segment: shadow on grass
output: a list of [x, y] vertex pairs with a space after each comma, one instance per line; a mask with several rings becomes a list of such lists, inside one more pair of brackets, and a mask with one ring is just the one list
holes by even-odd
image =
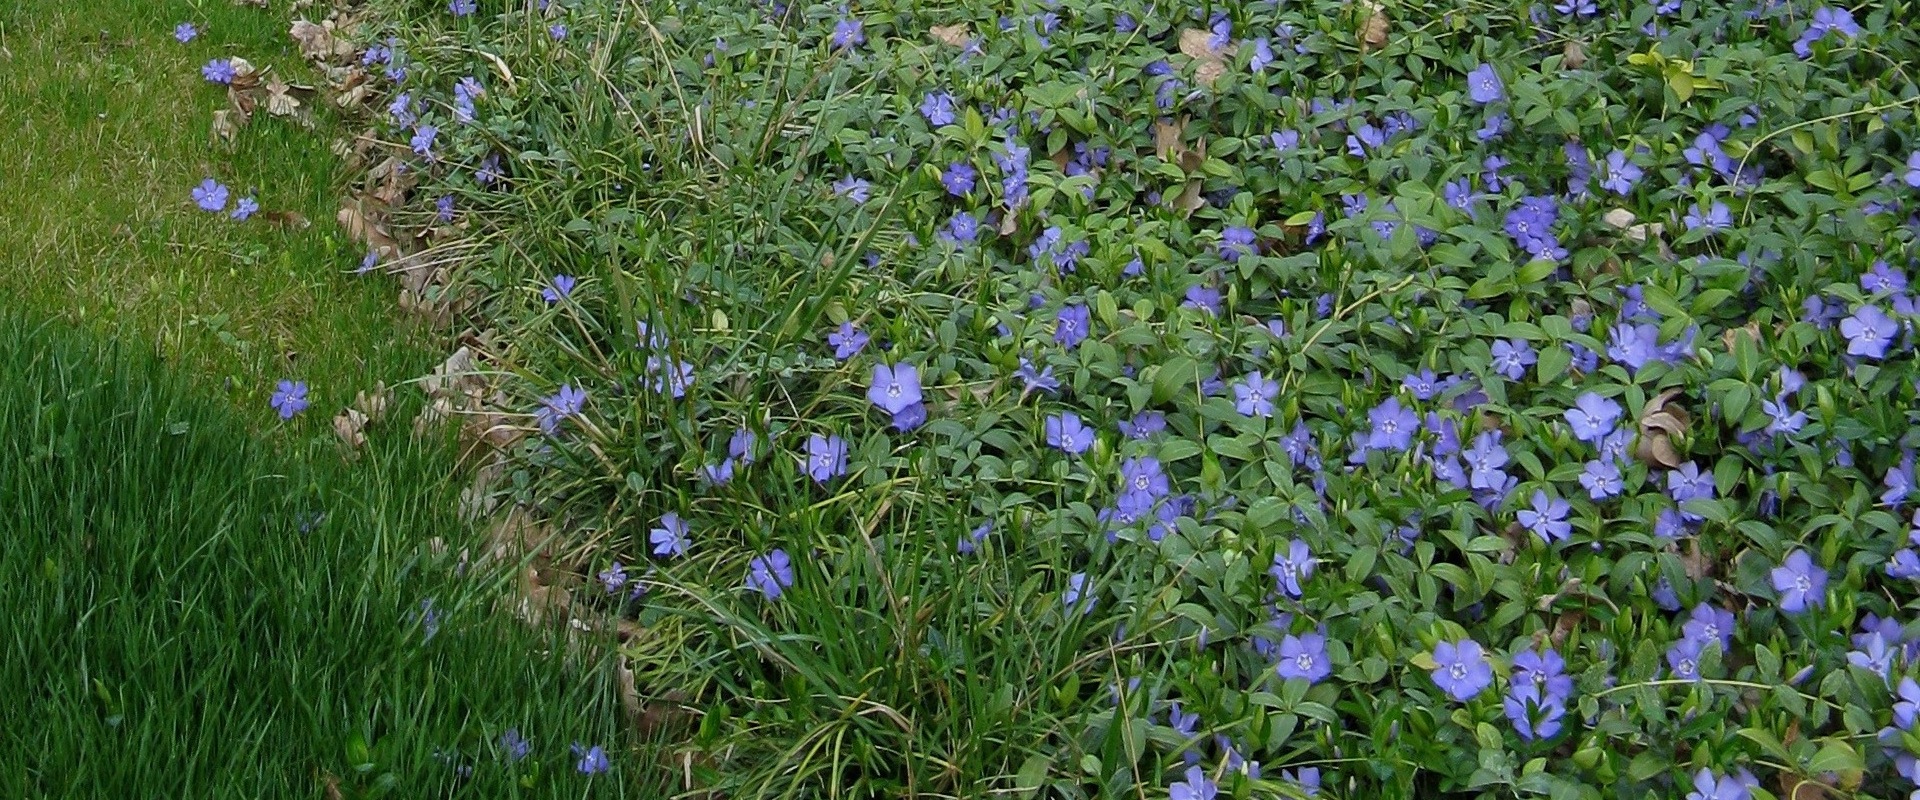
[[[344, 796], [665, 796], [635, 779], [647, 772], [631, 757], [604, 648], [565, 646], [494, 611], [504, 583], [462, 565], [461, 549], [478, 545], [456, 514], [449, 443], [421, 444], [406, 435], [407, 408], [391, 418], [368, 451], [349, 464], [326, 439], [295, 441], [286, 430], [252, 439], [237, 412], [168, 375], [146, 347], [100, 344], [72, 331], [0, 318], [0, 654], [0, 797], [328, 797], [333, 782]], [[605, 746], [612, 770], [592, 777], [578, 773], [572, 743]], [[511, 728], [532, 745], [524, 757], [513, 761], [500, 739]]]

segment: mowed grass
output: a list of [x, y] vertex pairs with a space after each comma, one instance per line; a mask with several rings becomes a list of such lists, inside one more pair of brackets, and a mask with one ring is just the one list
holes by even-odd
[[[314, 452], [297, 459], [248, 434], [249, 422], [137, 346], [100, 345], [55, 324], [0, 323], [0, 516], [0, 720], [0, 797], [325, 797], [336, 780], [342, 796], [662, 796], [662, 791], [632, 783], [643, 771], [626, 758], [617, 685], [603, 643], [578, 633], [572, 645], [513, 620], [498, 609], [510, 570], [462, 565], [471, 534], [456, 518], [455, 489], [440, 477], [450, 443], [419, 443], [402, 434], [381, 437], [353, 463]], [[571, 744], [605, 746], [614, 768], [595, 777], [579, 774]], [[533, 744], [525, 759], [510, 763], [499, 738], [513, 728]]]
[[[281, 3], [268, 10], [222, 0], [76, 0], [3, 4], [0, 8], [0, 135], [8, 158], [0, 176], [0, 292], [11, 309], [29, 308], [110, 335], [145, 339], [190, 373], [228, 392], [266, 421], [274, 380], [294, 377], [312, 385], [316, 407], [337, 409], [377, 379], [393, 383], [424, 374], [444, 352], [447, 335], [395, 312], [396, 286], [386, 277], [353, 275], [364, 249], [344, 237], [334, 221], [344, 176], [330, 147], [343, 125], [317, 97], [314, 129], [259, 112], [230, 145], [213, 140], [213, 112], [227, 106], [225, 88], [202, 80], [199, 67], [215, 57], [242, 57], [295, 83], [314, 83], [287, 33], [290, 19]], [[234, 200], [253, 193], [264, 213], [244, 223], [195, 208], [189, 192], [208, 176], [231, 187]], [[174, 41], [173, 26], [191, 20], [202, 32], [190, 44]], [[295, 213], [310, 225], [276, 223], [265, 212]]]

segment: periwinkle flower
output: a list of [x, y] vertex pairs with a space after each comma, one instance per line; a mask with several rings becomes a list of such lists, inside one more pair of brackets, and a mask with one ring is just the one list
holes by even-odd
[[1521, 524], [1550, 544], [1571, 537], [1571, 523], [1566, 519], [1571, 508], [1567, 501], [1549, 496], [1542, 490], [1536, 490], [1533, 496], [1531, 508], [1519, 511], [1517, 517]]
[[1326, 636], [1320, 633], [1308, 633], [1298, 636], [1289, 634], [1282, 639], [1278, 646], [1279, 659], [1275, 669], [1282, 679], [1304, 679], [1311, 685], [1331, 676], [1331, 664], [1326, 644]]
[[600, 572], [597, 576], [608, 594], [617, 594], [625, 587], [629, 580], [625, 567], [620, 561], [615, 559], [607, 569]]
[[1916, 150], [1907, 157], [1906, 164], [1906, 169], [1903, 180], [1909, 187], [1920, 188], [1920, 150]]
[[1602, 188], [1622, 196], [1627, 196], [1644, 175], [1644, 169], [1630, 161], [1627, 152], [1620, 150], [1614, 150], [1606, 158], [1606, 176], [1602, 183]]
[[667, 394], [676, 399], [684, 397], [694, 378], [695, 367], [689, 362], [662, 358], [658, 356], [650, 356], [647, 360], [645, 367], [648, 374], [653, 376], [649, 381], [649, 389], [660, 394]]
[[653, 547], [652, 551], [654, 555], [664, 557], [677, 557], [685, 554], [688, 546], [689, 527], [677, 513], [669, 512], [661, 517], [657, 526], [649, 531], [649, 540]]
[[1685, 800], [1751, 800], [1751, 789], [1759, 785], [1757, 779], [1745, 770], [1733, 775], [1717, 774], [1705, 767], [1694, 774], [1693, 785], [1694, 791], [1688, 793]]
[[203, 66], [201, 70], [204, 79], [209, 82], [225, 85], [231, 84], [236, 76], [236, 71], [230, 59], [213, 59]]
[[1666, 656], [1671, 677], [1676, 680], [1697, 681], [1701, 678], [1699, 671], [1699, 663], [1704, 643], [1690, 638], [1683, 638], [1677, 642], [1667, 651]]
[[1682, 625], [1683, 638], [1699, 642], [1703, 645], [1710, 644], [1717, 645], [1724, 651], [1730, 651], [1737, 620], [1732, 612], [1707, 603], [1700, 603], [1691, 611], [1688, 621]]
[[563, 384], [555, 395], [543, 399], [542, 406], [536, 413], [536, 420], [544, 434], [551, 436], [557, 433], [561, 422], [580, 413], [587, 399], [587, 394], [584, 389], [578, 389], [568, 384]]
[[1552, 738], [1560, 732], [1566, 711], [1564, 701], [1544, 695], [1540, 686], [1533, 683], [1515, 683], [1503, 701], [1503, 712], [1522, 739], [1529, 741]]
[[236, 201], [234, 210], [230, 213], [230, 218], [237, 221], [245, 221], [259, 211], [260, 207], [256, 199], [252, 195]]
[[845, 474], [848, 460], [848, 446], [844, 439], [836, 435], [812, 434], [809, 438], [806, 447], [807, 460], [806, 465], [809, 476], [817, 482], [823, 484], [830, 479]]
[[1402, 405], [1396, 397], [1390, 396], [1368, 412], [1369, 428], [1365, 441], [1367, 448], [1402, 452], [1411, 448], [1414, 436], [1419, 426], [1419, 417], [1415, 411]]
[[786, 589], [794, 584], [794, 574], [790, 558], [784, 550], [776, 548], [764, 555], [756, 556], [750, 560], [747, 585], [750, 590], [760, 593], [766, 600], [775, 600], [781, 597]]
[[510, 728], [501, 735], [497, 741], [498, 746], [507, 761], [511, 763], [524, 759], [531, 751], [531, 743], [522, 736], [517, 728]]
[[1490, 64], [1483, 63], [1468, 73], [1467, 80], [1469, 98], [1474, 102], [1483, 105], [1495, 103], [1505, 98], [1503, 82], [1496, 71]]
[[473, 14], [477, 8], [477, 0], [450, 0], [449, 5], [449, 12], [456, 17], [464, 17]]
[[228, 187], [211, 178], [207, 178], [191, 191], [191, 197], [200, 209], [210, 212], [220, 212], [225, 210], [230, 194]]
[[1585, 392], [1576, 399], [1574, 408], [1565, 411], [1565, 417], [1578, 441], [1597, 443], [1613, 430], [1624, 412], [1617, 402], [1593, 392]]
[[[589, 775], [607, 772], [610, 768], [610, 762], [602, 746], [596, 745], [589, 747], [579, 742], [574, 742], [571, 747], [572, 754], [577, 758], [576, 767], [578, 772]], [[466, 0], [470, 7], [473, 0]], [[462, 0], [454, 0], [458, 3]]]
[[1202, 767], [1195, 765], [1186, 770], [1184, 781], [1174, 782], [1169, 788], [1169, 800], [1216, 800], [1219, 794], [1217, 785], [1209, 777]]
[[433, 148], [437, 138], [438, 129], [431, 125], [420, 125], [416, 130], [410, 141], [411, 148], [414, 153], [430, 161], [436, 158]]
[[1840, 321], [1839, 326], [1841, 332], [1848, 340], [1847, 354], [1877, 360], [1885, 357], [1887, 350], [1898, 330], [1898, 324], [1877, 306], [1868, 304], [1860, 307], [1850, 316]]
[[1859, 36], [1864, 32], [1854, 20], [1849, 10], [1845, 8], [1822, 7], [1814, 11], [1809, 26], [1795, 42], [1793, 48], [1795, 54], [1804, 59], [1810, 57], [1812, 45], [1832, 33], [1838, 33], [1848, 40]]
[[1815, 564], [1805, 550], [1796, 550], [1770, 573], [1771, 584], [1779, 594], [1780, 609], [1787, 614], [1800, 614], [1812, 608], [1824, 607], [1826, 586], [1828, 575], [1827, 571]]
[[1219, 256], [1230, 263], [1238, 262], [1241, 257], [1255, 253], [1257, 234], [1253, 228], [1242, 226], [1230, 226], [1224, 230], [1219, 247]]
[[1848, 663], [1874, 673], [1883, 679], [1888, 679], [1895, 659], [1899, 651], [1891, 648], [1886, 636], [1878, 632], [1868, 634], [1866, 645], [1847, 653]]
[[1481, 645], [1471, 639], [1464, 639], [1457, 642], [1440, 642], [1435, 645], [1431, 658], [1435, 664], [1431, 674], [1434, 681], [1452, 700], [1464, 702], [1472, 699], [1492, 685], [1494, 673]]
[[1068, 585], [1062, 596], [1064, 606], [1069, 610], [1079, 608], [1082, 615], [1091, 614], [1097, 602], [1096, 590], [1085, 573], [1074, 573], [1068, 577]]
[[1053, 367], [1049, 365], [1043, 368], [1037, 369], [1030, 359], [1023, 356], [1019, 359], [1020, 368], [1015, 372], [1015, 376], [1021, 378], [1024, 384], [1023, 393], [1032, 391], [1055, 392], [1059, 387], [1059, 381], [1053, 374]]
[[1088, 337], [1091, 324], [1091, 311], [1085, 304], [1069, 304], [1062, 307], [1056, 318], [1054, 341], [1068, 349], [1072, 349]]
[[1085, 424], [1077, 414], [1069, 411], [1047, 417], [1044, 424], [1044, 431], [1047, 444], [1069, 454], [1075, 455], [1082, 454], [1092, 446], [1096, 437], [1094, 430]]
[[569, 296], [576, 285], [576, 279], [568, 275], [561, 274], [553, 277], [548, 285], [542, 288], [541, 297], [547, 304], [555, 304]]
[[1892, 709], [1894, 723], [1901, 731], [1913, 731], [1917, 715], [1920, 715], [1920, 684], [1910, 677], [1903, 677], [1898, 686], [1896, 693], [1899, 700], [1893, 704]]
[[870, 341], [869, 335], [858, 329], [850, 322], [842, 322], [836, 331], [828, 335], [827, 342], [834, 350], [834, 356], [837, 360], [845, 361], [858, 354]]
[[833, 192], [837, 195], [850, 199], [857, 205], [866, 203], [870, 198], [871, 183], [852, 175], [847, 175], [832, 185]]
[[923, 394], [917, 369], [912, 364], [902, 363], [892, 366], [877, 363], [873, 368], [870, 387], [866, 396], [872, 404], [890, 414], [897, 414], [909, 407], [922, 402]]
[[1731, 227], [1732, 221], [1729, 208], [1723, 203], [1716, 201], [1711, 203], [1709, 209], [1703, 211], [1698, 203], [1692, 204], [1682, 220], [1688, 230], [1704, 230], [1710, 233], [1715, 233]]
[[950, 195], [958, 197], [967, 195], [975, 188], [978, 175], [977, 169], [965, 162], [953, 162], [946, 167], [941, 176], [942, 183]]
[[1587, 462], [1579, 478], [1581, 485], [1588, 490], [1590, 499], [1597, 501], [1617, 496], [1624, 490], [1624, 483], [1622, 474], [1615, 461], [1602, 459]]
[[1314, 571], [1316, 561], [1313, 557], [1309, 546], [1301, 540], [1296, 539], [1291, 541], [1275, 554], [1269, 573], [1275, 578], [1278, 591], [1292, 599], [1300, 599], [1303, 595], [1302, 582], [1311, 577]]
[[181, 43], [186, 43], [191, 41], [198, 36], [199, 30], [192, 22], [181, 22], [174, 28], [174, 38]]
[[281, 380], [277, 382], [276, 390], [270, 398], [270, 406], [276, 410], [281, 419], [288, 420], [308, 407], [308, 387], [305, 382]]
[[919, 108], [919, 112], [931, 126], [938, 127], [954, 124], [956, 117], [956, 98], [949, 92], [927, 92]]
[[1635, 323], [1622, 322], [1614, 325], [1610, 332], [1610, 341], [1607, 351], [1608, 357], [1634, 371], [1639, 370], [1658, 356], [1658, 326], [1652, 323]]
[[1255, 371], [1233, 386], [1236, 411], [1244, 416], [1270, 418], [1274, 409], [1273, 401], [1280, 391], [1278, 381], [1263, 376], [1261, 372]]

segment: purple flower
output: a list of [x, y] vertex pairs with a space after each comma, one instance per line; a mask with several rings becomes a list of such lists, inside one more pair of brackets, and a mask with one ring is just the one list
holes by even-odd
[[1617, 465], [1612, 460], [1593, 460], [1586, 463], [1579, 480], [1582, 486], [1588, 490], [1590, 499], [1598, 501], [1619, 495], [1623, 491], [1624, 485], [1622, 475]]
[[868, 343], [870, 339], [869, 335], [855, 328], [851, 322], [843, 322], [836, 332], [828, 334], [827, 343], [834, 348], [834, 357], [838, 360], [845, 361], [858, 354]]
[[237, 221], [245, 221], [259, 211], [259, 205], [254, 197], [248, 196], [237, 201], [234, 209], [230, 214], [230, 218]]
[[1766, 430], [1769, 435], [1791, 435], [1799, 432], [1808, 420], [1807, 413], [1800, 411], [1793, 411], [1784, 404], [1784, 395], [1781, 401], [1762, 400], [1762, 410], [1769, 416], [1770, 420]]
[[498, 746], [509, 763], [520, 761], [526, 757], [531, 751], [531, 743], [522, 737], [517, 728], [510, 728], [501, 735], [498, 740]]
[[1044, 431], [1047, 444], [1069, 454], [1078, 455], [1090, 448], [1096, 437], [1093, 429], [1085, 425], [1079, 416], [1071, 411], [1060, 414], [1052, 415], [1045, 420]]
[[1203, 283], [1190, 286], [1186, 291], [1183, 307], [1194, 308], [1215, 315], [1221, 313], [1222, 294], [1219, 288]]
[[1054, 392], [1059, 388], [1059, 380], [1053, 376], [1053, 367], [1050, 365], [1036, 371], [1031, 360], [1023, 356], [1020, 360], [1020, 367], [1014, 375], [1024, 381], [1023, 393], [1030, 391]]
[[1522, 739], [1529, 741], [1551, 738], [1561, 731], [1565, 710], [1564, 701], [1551, 697], [1543, 697], [1540, 685], [1533, 683], [1516, 683], [1511, 688], [1503, 703], [1503, 712]]
[[780, 599], [785, 589], [794, 585], [794, 575], [789, 555], [782, 549], [775, 549], [764, 555], [756, 556], [750, 560], [747, 584], [749, 589], [761, 593], [766, 600]]
[[1368, 412], [1368, 419], [1371, 427], [1365, 442], [1367, 448], [1400, 452], [1409, 449], [1419, 425], [1419, 417], [1415, 411], [1402, 405], [1396, 397], [1390, 396]]
[[1725, 204], [1717, 201], [1712, 203], [1708, 211], [1703, 213], [1698, 203], [1692, 204], [1683, 219], [1687, 230], [1696, 230], [1703, 229], [1710, 233], [1721, 231], [1731, 226], [1732, 222], [1729, 209]]
[[1593, 16], [1599, 13], [1598, 4], [1593, 0], [1563, 0], [1554, 5], [1554, 9], [1560, 13], [1567, 16], [1588, 17]]
[[1890, 649], [1890, 643], [1885, 635], [1877, 631], [1867, 635], [1865, 645], [1848, 653], [1847, 658], [1849, 663], [1879, 675], [1884, 680], [1888, 679], [1898, 650]]
[[871, 403], [890, 414], [897, 414], [908, 407], [922, 402], [923, 394], [917, 369], [910, 364], [902, 363], [890, 367], [883, 364], [876, 364], [873, 369], [870, 388], [866, 394]]
[[566, 39], [569, 33], [568, 26], [562, 23], [555, 23], [550, 25], [548, 31], [551, 39], [555, 41], [560, 41]]
[[576, 279], [570, 276], [562, 274], [554, 276], [550, 284], [542, 288], [541, 296], [546, 303], [551, 304], [557, 303], [562, 299], [568, 297], [576, 284]]
[[1869, 304], [1861, 307], [1849, 317], [1839, 322], [1840, 332], [1848, 339], [1848, 354], [1873, 359], [1882, 359], [1898, 329], [1897, 323], [1876, 306]]
[[661, 517], [657, 527], [650, 530], [649, 540], [653, 547], [652, 551], [655, 556], [672, 557], [684, 555], [687, 549], [689, 528], [677, 513], [668, 512]]
[[1652, 323], [1634, 323], [1621, 322], [1611, 328], [1607, 356], [1632, 370], [1637, 371], [1658, 356], [1658, 326]]
[[448, 7], [451, 14], [458, 17], [464, 17], [473, 14], [477, 8], [477, 0], [451, 0]]
[[1270, 418], [1274, 411], [1273, 400], [1279, 392], [1279, 383], [1263, 376], [1261, 372], [1255, 371], [1233, 386], [1236, 411], [1244, 416]]
[[1070, 610], [1079, 606], [1083, 615], [1091, 613], [1097, 602], [1096, 589], [1089, 583], [1086, 573], [1074, 573], [1068, 577], [1068, 585], [1062, 596], [1064, 606]]
[[1464, 702], [1472, 699], [1490, 686], [1493, 681], [1493, 670], [1480, 644], [1470, 639], [1465, 639], [1458, 642], [1440, 642], [1435, 645], [1431, 658], [1435, 664], [1431, 674], [1435, 683], [1455, 701]]
[[1218, 787], [1208, 776], [1202, 767], [1195, 765], [1186, 769], [1185, 780], [1171, 784], [1169, 800], [1216, 800], [1218, 793]]
[[196, 38], [199, 32], [198, 28], [190, 22], [183, 22], [176, 25], [174, 32], [174, 38], [181, 43], [186, 43]]
[[658, 356], [650, 356], [647, 360], [645, 367], [648, 374], [652, 376], [648, 381], [649, 388], [656, 393], [669, 394], [676, 399], [684, 397], [694, 378], [695, 368], [690, 362], [665, 359]]
[[1682, 625], [1682, 633], [1686, 639], [1696, 641], [1703, 645], [1712, 644], [1718, 645], [1723, 651], [1730, 651], [1737, 620], [1732, 612], [1707, 603], [1701, 603], [1692, 610], [1688, 620]]
[[863, 22], [856, 18], [843, 18], [836, 22], [831, 38], [832, 46], [836, 49], [845, 49], [862, 45], [866, 42]]
[[436, 220], [442, 223], [447, 223], [453, 221], [454, 211], [454, 198], [450, 195], [443, 195], [436, 200]]
[[1623, 196], [1627, 195], [1644, 175], [1643, 169], [1629, 160], [1627, 153], [1621, 150], [1613, 150], [1606, 159], [1606, 177], [1602, 183], [1602, 188]]
[[230, 195], [229, 188], [211, 178], [207, 178], [191, 191], [191, 197], [200, 209], [210, 212], [220, 212], [224, 210]]
[[833, 184], [832, 188], [835, 194], [851, 199], [856, 204], [863, 204], [870, 199], [871, 183], [849, 174]]
[[435, 156], [432, 150], [437, 137], [438, 129], [431, 125], [422, 125], [417, 128], [410, 142], [412, 151], [418, 155], [429, 160], [434, 160]]
[[1089, 335], [1091, 320], [1090, 310], [1083, 304], [1068, 304], [1061, 309], [1057, 316], [1054, 338], [1055, 342], [1069, 349], [1073, 349]]
[[230, 84], [237, 75], [230, 59], [213, 59], [202, 67], [202, 75], [206, 81], [221, 84]]
[[956, 119], [955, 98], [950, 92], [930, 92], [926, 94], [919, 110], [930, 125], [938, 127], [954, 124]]
[[824, 484], [829, 479], [845, 474], [848, 460], [848, 446], [842, 438], [836, 435], [823, 436], [819, 434], [814, 434], [809, 437], [806, 448], [807, 454], [807, 472], [816, 482]]
[[1504, 99], [1504, 83], [1490, 64], [1483, 63], [1467, 74], [1467, 81], [1469, 97], [1473, 102], [1483, 105], [1494, 103]]
[[1613, 430], [1622, 414], [1622, 410], [1618, 403], [1593, 392], [1585, 392], [1576, 399], [1575, 406], [1564, 414], [1576, 438], [1584, 442], [1598, 442]]
[[[609, 760], [603, 748], [598, 745], [589, 747], [579, 742], [574, 742], [571, 747], [572, 754], [578, 759], [576, 767], [578, 772], [589, 775], [607, 772], [610, 768]], [[467, 13], [471, 13], [473, 0], [454, 0], [456, 6], [463, 2], [467, 4], [468, 9]]]
[[1121, 463], [1122, 493], [1142, 495], [1148, 498], [1163, 498], [1170, 492], [1170, 483], [1158, 459], [1151, 457], [1133, 457]]
[[722, 486], [730, 483], [736, 472], [736, 463], [734, 459], [728, 458], [716, 463], [703, 465], [701, 469], [701, 477], [709, 484], [715, 486]]
[[1288, 635], [1283, 638], [1278, 646], [1279, 661], [1276, 667], [1277, 674], [1284, 679], [1302, 679], [1313, 685], [1331, 675], [1331, 665], [1326, 644], [1326, 637], [1319, 633], [1309, 633], [1300, 636]]
[[975, 188], [978, 171], [968, 163], [962, 162], [952, 162], [942, 173], [941, 180], [948, 193], [956, 197], [968, 194]]
[[1571, 524], [1566, 520], [1571, 507], [1565, 500], [1550, 497], [1542, 490], [1536, 490], [1533, 496], [1531, 508], [1518, 511], [1518, 521], [1549, 544], [1571, 537]]
[[1920, 188], [1920, 150], [1916, 150], [1908, 156], [1906, 163], [1906, 171], [1903, 177], [1905, 183], [1911, 187]]
[[621, 562], [616, 560], [606, 569], [596, 575], [605, 588], [608, 594], [617, 594], [627, 584], [629, 579], [624, 566]]
[[1793, 44], [1794, 53], [1804, 59], [1811, 55], [1811, 45], [1831, 33], [1839, 33], [1844, 37], [1850, 39], [1861, 35], [1863, 31], [1853, 19], [1850, 11], [1845, 8], [1832, 8], [1825, 7], [1815, 10], [1808, 28]]
[[1751, 794], [1750, 789], [1758, 786], [1758, 781], [1743, 769], [1738, 775], [1717, 775], [1705, 767], [1695, 774], [1693, 781], [1694, 791], [1688, 793], [1685, 800], [1750, 800]]
[[436, 636], [440, 626], [441, 614], [435, 607], [433, 598], [422, 598], [420, 606], [420, 617], [424, 635], [423, 640], [429, 641]]
[[536, 413], [536, 419], [543, 433], [550, 436], [556, 434], [562, 421], [580, 413], [587, 398], [587, 392], [564, 383], [555, 395], [543, 399], [542, 406]]
[[[1676, 503], [1683, 503], [1693, 500], [1711, 500], [1717, 495], [1717, 489], [1712, 472], [1702, 473], [1696, 464], [1689, 462], [1668, 473], [1667, 478], [1668, 493]], [[1685, 511], [1682, 516], [1688, 516]]]
[[1893, 719], [1900, 730], [1907, 731], [1913, 730], [1917, 715], [1920, 715], [1920, 684], [1910, 677], [1902, 677], [1897, 690], [1898, 701], [1892, 705]]
[[376, 250], [370, 249], [363, 258], [360, 264], [356, 270], [356, 274], [363, 274], [370, 271], [379, 263], [380, 257], [380, 253]]
[[1874, 263], [1868, 271], [1860, 276], [1859, 283], [1863, 291], [1870, 293], [1885, 293], [1890, 294], [1904, 292], [1908, 285], [1908, 281], [1904, 272], [1892, 266], [1883, 259]]
[[289, 420], [294, 416], [308, 408], [308, 385], [304, 382], [281, 380], [277, 382], [276, 390], [270, 398], [270, 406], [275, 409], [283, 420]]
[[1804, 550], [1796, 550], [1787, 557], [1782, 565], [1771, 571], [1770, 576], [1773, 587], [1780, 594], [1780, 609], [1789, 614], [1799, 614], [1811, 608], [1824, 607], [1827, 571], [1816, 565]]
[[1308, 545], [1300, 540], [1294, 539], [1275, 555], [1269, 572], [1276, 580], [1277, 590], [1288, 597], [1299, 600], [1303, 596], [1302, 582], [1313, 574], [1316, 562]]
[[1230, 263], [1237, 263], [1242, 256], [1254, 254], [1257, 234], [1253, 228], [1242, 226], [1230, 226], [1224, 230], [1219, 247], [1219, 256]]
[[1696, 681], [1700, 680], [1699, 663], [1704, 643], [1690, 638], [1683, 638], [1677, 642], [1667, 651], [1666, 656], [1672, 678], [1678, 680]]
[[1920, 579], [1920, 553], [1911, 548], [1904, 548], [1894, 553], [1885, 569], [1886, 574], [1890, 577], [1900, 580], [1913, 580]]
[[1130, 439], [1143, 440], [1166, 429], [1166, 416], [1163, 412], [1147, 411], [1137, 415], [1131, 420], [1123, 420], [1116, 424], [1121, 434]]

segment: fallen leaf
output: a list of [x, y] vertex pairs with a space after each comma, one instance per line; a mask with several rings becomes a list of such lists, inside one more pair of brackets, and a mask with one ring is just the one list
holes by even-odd
[[1182, 149], [1183, 128], [1185, 123], [1184, 117], [1180, 122], [1164, 119], [1156, 121], [1153, 126], [1153, 132], [1156, 154], [1162, 161], [1173, 162], [1176, 156]]
[[1713, 562], [1701, 548], [1697, 538], [1689, 538], [1686, 543], [1686, 547], [1680, 554], [1680, 560], [1683, 567], [1683, 572], [1691, 579], [1697, 580], [1710, 576], [1713, 572]]
[[269, 8], [269, 0], [233, 0], [235, 5], [248, 6], [253, 6], [261, 8]]
[[1636, 456], [1647, 463], [1670, 469], [1678, 468], [1683, 462], [1673, 441], [1684, 435], [1690, 422], [1690, 416], [1684, 408], [1672, 402], [1680, 393], [1680, 389], [1669, 389], [1649, 401], [1643, 408], [1639, 422], [1639, 434]]
[[1758, 323], [1750, 320], [1745, 326], [1725, 329], [1722, 335], [1723, 345], [1728, 352], [1733, 352], [1736, 348], [1738, 339], [1744, 337], [1757, 346], [1760, 342], [1760, 331]]
[[1183, 191], [1172, 198], [1169, 204], [1171, 208], [1180, 211], [1183, 215], [1189, 216], [1207, 204], [1201, 193], [1202, 181], [1189, 181]]
[[323, 25], [314, 23], [303, 19], [297, 19], [292, 23], [290, 35], [299, 45], [300, 51], [305, 58], [318, 60], [331, 56], [334, 52], [334, 42], [332, 31]]
[[291, 87], [276, 75], [267, 82], [264, 87], [267, 93], [267, 110], [270, 115], [279, 116], [292, 116], [300, 106], [300, 102], [289, 94]]
[[325, 800], [344, 800], [340, 787], [340, 778], [329, 773], [324, 775], [324, 796]]
[[1576, 70], [1581, 69], [1588, 61], [1583, 47], [1578, 41], [1568, 40], [1563, 48], [1563, 56], [1562, 65], [1563, 69]]
[[266, 211], [263, 216], [269, 223], [299, 229], [304, 229], [311, 226], [311, 222], [301, 213], [294, 211]]
[[[237, 135], [239, 124], [243, 124], [247, 118], [245, 114], [237, 114], [231, 109], [221, 109], [214, 112], [211, 125], [212, 135], [217, 139], [232, 142]], [[235, 123], [236, 116], [241, 122]]]
[[349, 450], [356, 450], [366, 444], [364, 428], [368, 421], [368, 417], [357, 409], [347, 408], [333, 419], [333, 427], [337, 436]]
[[944, 26], [934, 26], [930, 29], [930, 33], [935, 40], [950, 47], [964, 48], [971, 44], [971, 32], [968, 24], [963, 22]]
[[1613, 228], [1625, 230], [1633, 226], [1638, 217], [1632, 212], [1623, 208], [1615, 208], [1603, 214], [1603, 221]]
[[383, 382], [379, 382], [371, 392], [364, 390], [357, 392], [354, 407], [365, 415], [370, 421], [377, 422], [384, 418], [384, 415], [390, 404], [392, 392]]
[[621, 704], [633, 724], [639, 726], [644, 718], [642, 701], [637, 690], [635, 677], [625, 658], [620, 658], [616, 668]]
[[1357, 4], [1361, 11], [1368, 14], [1359, 31], [1359, 38], [1363, 52], [1384, 47], [1387, 43], [1391, 22], [1384, 9], [1371, 0], [1360, 0]]
[[1225, 61], [1232, 56], [1236, 48], [1230, 46], [1217, 49], [1212, 47], [1212, 31], [1200, 28], [1189, 28], [1182, 32], [1179, 43], [1181, 52], [1195, 61], [1195, 81], [1202, 86], [1210, 87], [1216, 79], [1225, 73], [1227, 69]]

